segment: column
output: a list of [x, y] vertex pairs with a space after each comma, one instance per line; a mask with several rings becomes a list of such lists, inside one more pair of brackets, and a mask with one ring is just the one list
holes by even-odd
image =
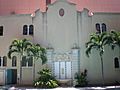
[[72, 73], [73, 83], [74, 85], [74, 76], [76, 72], [80, 72], [80, 53], [78, 52], [80, 52], [79, 48], [73, 48], [72, 51], [71, 56], [72, 54]]
[[51, 69], [51, 70], [53, 74], [53, 55], [54, 49], [53, 48], [49, 48], [48, 50], [47, 48], [47, 68]]

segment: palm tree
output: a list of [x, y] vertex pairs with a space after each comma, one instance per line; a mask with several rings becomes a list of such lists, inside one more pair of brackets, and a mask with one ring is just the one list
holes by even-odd
[[105, 31], [104, 33], [98, 34], [92, 34], [90, 38], [90, 41], [86, 43], [86, 49], [87, 47], [86, 52], [86, 54], [89, 58], [89, 54], [91, 54], [91, 51], [94, 49], [98, 50], [99, 52], [100, 57], [101, 61], [101, 69], [102, 73], [103, 85], [104, 83], [104, 76], [103, 63], [103, 59], [104, 47], [107, 43], [107, 38], [108, 40], [107, 35], [108, 35]]
[[30, 48], [29, 46], [27, 53], [28, 51], [29, 56], [31, 56], [35, 59], [32, 60], [34, 60], [33, 69], [33, 80], [35, 80], [35, 61], [38, 61], [36, 60], [41, 59], [42, 60], [42, 64], [45, 64], [47, 60], [46, 56], [46, 52], [45, 48], [42, 47], [38, 44], [34, 45], [34, 43]]
[[19, 82], [21, 85], [22, 75], [22, 60], [23, 56], [26, 56], [27, 55], [27, 51], [28, 47], [29, 47], [33, 44], [31, 42], [26, 39], [20, 40], [16, 39], [15, 41], [14, 39], [9, 47], [8, 56], [11, 60], [12, 54], [18, 54], [20, 57], [20, 82]]
[[112, 30], [110, 34], [112, 39], [111, 47], [112, 45], [112, 49], [114, 49], [115, 46], [118, 46], [119, 48], [119, 58], [120, 56], [120, 32], [113, 31]]

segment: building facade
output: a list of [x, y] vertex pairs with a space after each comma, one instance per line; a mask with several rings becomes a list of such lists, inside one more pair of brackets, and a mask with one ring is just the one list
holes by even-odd
[[[0, 27], [1, 25], [0, 32], [0, 43], [1, 41], [0, 48], [0, 84], [11, 83], [15, 83], [19, 84], [19, 80], [20, 72], [19, 68], [20, 62], [19, 57], [15, 57], [10, 60], [7, 56], [9, 46], [12, 41], [17, 38], [17, 39], [21, 39], [26, 38], [30, 40], [34, 43], [38, 43], [47, 48], [47, 57], [48, 59], [47, 64], [42, 66], [41, 62], [39, 59], [36, 63], [35, 71], [35, 75], [36, 79], [38, 77], [37, 72], [43, 68], [46, 67], [51, 69], [53, 74], [54, 75], [55, 75], [57, 79], [63, 80], [64, 79], [68, 80], [68, 79], [72, 81], [72, 84], [74, 84], [74, 76], [76, 72], [83, 72], [86, 68], [87, 72], [88, 70], [87, 77], [89, 84], [101, 84], [102, 82], [102, 78], [101, 65], [99, 53], [95, 50], [93, 50], [93, 51], [89, 58], [87, 56], [86, 58], [85, 49], [86, 51], [85, 43], [88, 42], [90, 34], [98, 32], [97, 29], [97, 24], [101, 31], [103, 30], [107, 32], [110, 32], [111, 30], [115, 30], [119, 31], [120, 25], [120, 13], [96, 13], [89, 15], [89, 11], [85, 8], [82, 12], [76, 10], [76, 5], [65, 0], [58, 0], [54, 3], [48, 5], [48, 8], [46, 12], [42, 12], [39, 10], [36, 11], [34, 15], [27, 14], [23, 15], [14, 15], [0, 16]], [[108, 84], [113, 84], [117, 81], [120, 81], [120, 67], [115, 67], [115, 63], [117, 57], [117, 61], [120, 65], [119, 60], [119, 51], [117, 46], [113, 52], [110, 47], [106, 47], [105, 52], [103, 56], [103, 62], [105, 83]], [[31, 62], [25, 62], [27, 63], [23, 65], [22, 70], [22, 84], [32, 84], [33, 82], [33, 68], [32, 64], [29, 63]], [[30, 32], [31, 25], [34, 29], [32, 35]], [[25, 28], [27, 28], [27, 32], [26, 33]], [[8, 80], [12, 77], [13, 79]], [[11, 82], [7, 82], [9, 81], [11, 80]]]

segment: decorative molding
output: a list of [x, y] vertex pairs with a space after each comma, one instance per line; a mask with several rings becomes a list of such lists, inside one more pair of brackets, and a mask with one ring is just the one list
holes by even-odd
[[48, 44], [47, 50], [54, 50], [51, 44]]
[[68, 53], [55, 53], [53, 59], [55, 61], [71, 61], [72, 59], [72, 55]]
[[74, 42], [72, 49], [79, 49], [79, 46], [75, 43]]
[[59, 10], [59, 14], [62, 18], [64, 16], [65, 12], [66, 11], [62, 8], [60, 9]]

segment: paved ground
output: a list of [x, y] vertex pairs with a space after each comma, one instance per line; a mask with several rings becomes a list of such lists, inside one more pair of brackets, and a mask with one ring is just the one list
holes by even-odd
[[120, 90], [120, 86], [113, 86], [99, 87], [86, 87], [80, 88], [68, 87], [64, 88], [60, 87], [52, 89], [41, 89], [28, 87], [14, 87], [6, 86], [2, 86], [1, 85], [0, 90]]

